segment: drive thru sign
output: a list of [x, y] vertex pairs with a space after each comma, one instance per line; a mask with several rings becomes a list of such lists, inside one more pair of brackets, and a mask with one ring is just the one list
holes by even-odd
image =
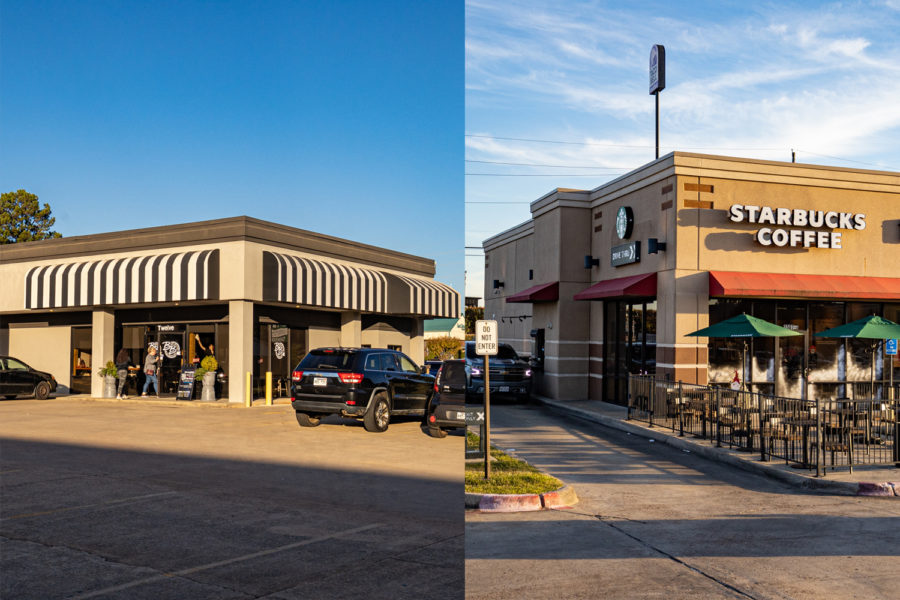
[[497, 354], [498, 350], [498, 341], [497, 320], [477, 320], [475, 328], [476, 340], [475, 349], [477, 355], [486, 355], [493, 356]]

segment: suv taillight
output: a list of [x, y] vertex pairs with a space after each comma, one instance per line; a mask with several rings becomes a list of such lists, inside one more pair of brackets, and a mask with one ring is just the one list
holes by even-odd
[[292, 374], [292, 380], [296, 382], [298, 382], [302, 380], [303, 375], [303, 371], [295, 370]]
[[362, 373], [339, 373], [338, 375], [342, 383], [349, 384], [357, 384], [361, 383], [364, 377]]

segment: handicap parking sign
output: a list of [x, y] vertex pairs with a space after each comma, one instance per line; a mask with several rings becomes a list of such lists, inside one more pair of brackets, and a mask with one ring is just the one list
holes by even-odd
[[897, 355], [897, 351], [898, 339], [887, 339], [885, 345], [885, 355]]

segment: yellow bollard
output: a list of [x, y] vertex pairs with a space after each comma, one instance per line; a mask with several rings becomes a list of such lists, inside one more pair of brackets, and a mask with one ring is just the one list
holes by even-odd
[[266, 406], [273, 406], [272, 389], [272, 371], [266, 372], [265, 390], [265, 394]]
[[252, 403], [252, 395], [251, 376], [251, 372], [246, 372], [245, 385], [245, 407], [251, 407]]

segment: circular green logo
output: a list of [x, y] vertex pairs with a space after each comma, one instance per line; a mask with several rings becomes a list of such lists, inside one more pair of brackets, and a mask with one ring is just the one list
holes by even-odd
[[633, 213], [631, 207], [623, 206], [618, 209], [616, 220], [616, 232], [620, 240], [621, 239], [627, 239], [631, 235], [633, 227]]

